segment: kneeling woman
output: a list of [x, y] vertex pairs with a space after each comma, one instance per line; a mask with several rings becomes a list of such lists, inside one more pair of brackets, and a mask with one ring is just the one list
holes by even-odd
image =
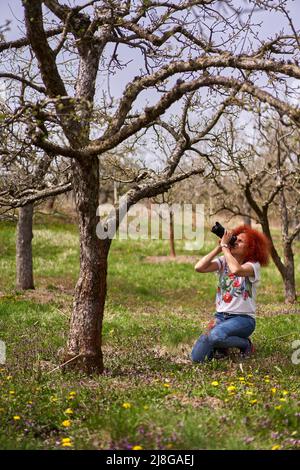
[[[255, 329], [256, 295], [256, 290], [260, 277], [260, 267], [267, 265], [269, 258], [269, 242], [266, 236], [246, 225], [242, 225], [231, 231], [226, 231], [218, 246], [200, 260], [195, 266], [195, 270], [200, 273], [219, 272], [219, 282], [217, 290], [215, 320], [214, 325], [210, 331], [200, 336], [193, 348], [190, 359], [195, 362], [203, 362], [207, 359], [213, 359], [214, 350], [233, 347], [239, 349], [243, 355], [248, 356], [253, 352], [253, 345], [249, 337]], [[237, 238], [233, 246], [228, 245], [232, 236], [236, 234]], [[222, 252], [223, 256], [215, 257]]]

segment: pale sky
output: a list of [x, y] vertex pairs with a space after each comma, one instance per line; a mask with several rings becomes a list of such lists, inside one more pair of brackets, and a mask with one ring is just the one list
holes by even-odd
[[[23, 29], [21, 23], [23, 16], [23, 8], [20, 0], [1, 0], [0, 4], [1, 6], [1, 24], [6, 20], [11, 20], [10, 30], [6, 35], [7, 39], [11, 40], [21, 36], [22, 34], [19, 28]], [[286, 26], [287, 23], [284, 24], [275, 13], [266, 12], [262, 13], [260, 12], [254, 14], [254, 18], [259, 21], [263, 20], [263, 26], [260, 30], [260, 35], [268, 37], [267, 36], [277, 31]], [[296, 18], [300, 23], [300, 0], [288, 0], [287, 3], [289, 10], [293, 19], [297, 23]], [[67, 0], [63, 0], [59, 3], [66, 4], [82, 4], [86, 3], [86, 0], [73, 1], [71, 2]], [[248, 3], [241, 0], [236, 0], [235, 4], [238, 5], [243, 6]]]
[[[0, 24], [4, 24], [6, 20], [10, 20], [9, 30], [5, 34], [6, 40], [13, 40], [18, 38], [24, 36], [24, 27], [22, 23], [23, 17], [23, 9], [21, 0], [0, 0], [1, 14]], [[262, 22], [262, 25], [257, 30], [260, 39], [266, 39], [283, 30], [290, 33], [290, 29], [288, 25], [288, 21], [281, 15], [276, 14], [273, 12], [257, 12], [252, 15], [252, 20], [257, 23]], [[126, 54], [132, 54], [132, 63], [122, 71], [121, 78], [119, 74], [116, 78], [112, 77], [111, 86], [113, 89], [113, 93], [116, 98], [121, 95], [127, 83], [131, 81], [133, 77], [137, 74], [142, 61], [141, 57], [127, 49]], [[288, 0], [287, 3], [290, 13], [290, 15], [295, 23], [296, 28], [300, 30], [300, 0]], [[107, 83], [107, 77], [103, 71], [99, 76], [97, 83], [100, 89]], [[79, 4], [85, 4], [86, 0], [75, 1], [61, 0], [61, 3], [74, 5], [74, 3]], [[252, 10], [252, 4], [242, 0], [235, 0], [235, 5], [242, 6], [248, 5]], [[148, 97], [153, 99], [153, 91], [149, 90], [146, 94], [141, 94], [140, 100], [143, 101]], [[178, 104], [174, 104], [167, 114], [173, 112], [178, 113]], [[247, 36], [246, 39], [241, 41], [241, 48], [244, 47], [244, 52], [247, 47]], [[299, 88], [299, 84], [295, 83], [295, 88]]]

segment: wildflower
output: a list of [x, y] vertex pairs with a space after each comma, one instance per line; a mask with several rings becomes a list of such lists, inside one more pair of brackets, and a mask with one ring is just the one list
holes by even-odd
[[219, 384], [219, 382], [217, 381], [212, 381], [211, 384], [213, 386], [218, 386]]
[[76, 392], [74, 391], [70, 391], [69, 394], [69, 396], [75, 396], [76, 394]]
[[64, 447], [72, 447], [73, 445], [70, 438], [63, 438], [61, 441], [61, 445]]
[[10, 395], [15, 395], [15, 391], [11, 390], [9, 392]]
[[253, 395], [253, 391], [247, 390], [246, 393], [246, 395]]
[[248, 374], [247, 377], [249, 378], [253, 377], [253, 374]]
[[6, 380], [11, 380], [12, 378], [11, 374], [10, 376], [9, 374], [6, 378]]
[[58, 398], [55, 396], [51, 396], [50, 398], [50, 402], [54, 402], [53, 403], [58, 401]]
[[236, 389], [236, 387], [232, 385], [231, 385], [227, 387], [227, 391], [230, 392], [234, 392]]
[[132, 405], [130, 403], [126, 402], [122, 404], [122, 407], [126, 409], [132, 408], [131, 407]]
[[270, 380], [269, 379], [265, 379], [265, 383], [270, 383]]
[[166, 388], [169, 388], [170, 386], [170, 384], [169, 383], [165, 383], [162, 385]]
[[280, 410], [282, 407], [282, 405], [278, 405], [273, 408], [276, 410]]
[[73, 410], [71, 408], [67, 408], [65, 411], [65, 413], [70, 415], [73, 414]]
[[282, 447], [280, 445], [276, 444], [277, 445], [273, 445], [271, 450], [278, 450]]
[[144, 408], [144, 410], [148, 410], [149, 408], [150, 407], [146, 405], [142, 408]]
[[297, 435], [297, 431], [294, 431], [290, 434], [293, 436]]
[[144, 448], [142, 446], [136, 445], [132, 447], [132, 450], [141, 450]]
[[32, 401], [28, 401], [27, 404], [30, 405], [33, 403]]
[[239, 380], [242, 382], [246, 381], [245, 380], [245, 378], [243, 377], [239, 377]]
[[288, 401], [287, 400], [286, 398], [280, 398], [279, 401], [284, 402]]
[[64, 420], [61, 424], [63, 425], [61, 426], [67, 427], [71, 426], [71, 421], [69, 420]]
[[257, 403], [257, 399], [253, 399], [252, 401], [251, 399], [249, 403], [252, 404], [252, 405]]
[[271, 391], [274, 395], [275, 394], [277, 390], [274, 386], [272, 389], [271, 387]]
[[289, 392], [287, 390], [283, 390], [282, 393], [282, 395], [288, 395]]
[[22, 418], [18, 415], [14, 415], [16, 416], [13, 416], [13, 419], [16, 421], [20, 420]]

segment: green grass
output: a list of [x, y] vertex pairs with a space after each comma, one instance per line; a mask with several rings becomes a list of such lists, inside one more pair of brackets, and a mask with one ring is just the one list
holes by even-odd
[[[150, 264], [145, 261], [146, 256], [168, 254], [168, 243], [164, 241], [114, 241], [109, 257], [108, 292], [103, 329], [103, 347], [105, 371], [102, 376], [89, 377], [68, 372], [63, 375], [58, 368], [60, 351], [67, 339], [69, 319], [72, 307], [72, 295], [79, 268], [77, 227], [67, 223], [61, 215], [54, 217], [38, 215], [35, 222], [33, 248], [36, 291], [18, 292], [14, 289], [15, 275], [15, 227], [13, 223], [0, 224], [1, 275], [0, 280], [0, 339], [7, 343], [7, 364], [0, 367], [0, 449], [127, 449], [138, 445], [145, 449], [271, 449], [274, 445], [286, 450], [299, 447], [299, 365], [292, 363], [292, 342], [300, 337], [299, 304], [290, 307], [283, 303], [283, 289], [280, 277], [272, 264], [264, 270], [258, 298], [258, 317], [254, 340], [257, 350], [255, 356], [243, 362], [235, 355], [224, 361], [213, 361], [204, 365], [193, 365], [186, 357], [214, 310], [215, 274], [201, 275], [194, 272], [193, 264]], [[201, 255], [214, 244], [213, 235], [207, 234], [205, 247], [200, 250]], [[300, 259], [298, 242], [295, 259], [298, 284]], [[195, 255], [184, 251], [182, 242], [177, 242], [178, 254]], [[70, 438], [71, 447], [63, 447], [63, 438]], [[279, 240], [280, 233], [275, 231], [275, 237]]]

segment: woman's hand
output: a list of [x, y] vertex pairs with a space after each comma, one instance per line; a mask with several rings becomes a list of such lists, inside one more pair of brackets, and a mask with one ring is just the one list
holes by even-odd
[[220, 242], [220, 243], [225, 244], [227, 244], [228, 245], [233, 234], [233, 231], [229, 231], [225, 230], [224, 234]]

